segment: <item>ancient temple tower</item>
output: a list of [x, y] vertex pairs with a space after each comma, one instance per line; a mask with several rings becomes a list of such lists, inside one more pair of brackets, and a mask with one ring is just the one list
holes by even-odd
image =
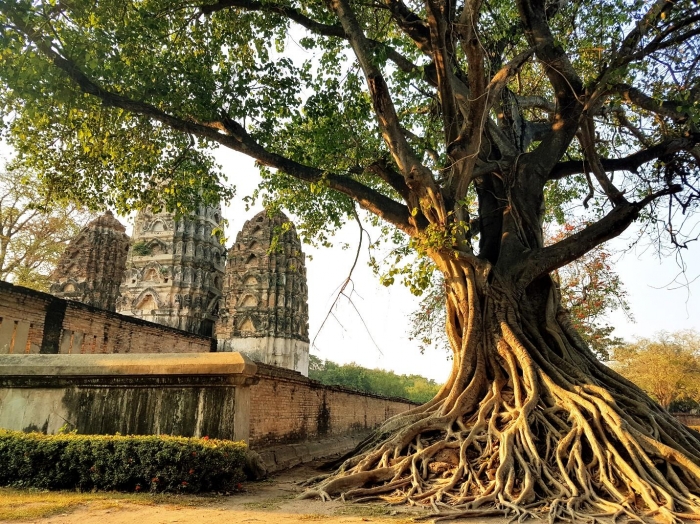
[[245, 223], [233, 246], [228, 252], [223, 298], [216, 327], [219, 351], [237, 351], [245, 353], [255, 360], [308, 374], [309, 354], [307, 289], [305, 262], [298, 237], [288, 218], [281, 213], [271, 218], [263, 211]]
[[80, 302], [106, 310], [115, 311], [116, 302], [119, 295], [119, 287], [124, 274], [129, 246], [129, 238], [125, 232], [125, 228], [115, 217], [108, 211], [85, 226], [70, 243], [61, 257], [56, 268], [50, 277], [51, 281], [50, 292], [55, 296]]
[[140, 212], [136, 217], [131, 247], [128, 255], [126, 273], [120, 290], [121, 296], [117, 303], [117, 312], [149, 321], [207, 336], [212, 336], [222, 288], [225, 259], [225, 248], [219, 241], [219, 235], [211, 234], [221, 223], [220, 207], [201, 207], [196, 215], [176, 220], [173, 214], [163, 212], [155, 214], [148, 210]]

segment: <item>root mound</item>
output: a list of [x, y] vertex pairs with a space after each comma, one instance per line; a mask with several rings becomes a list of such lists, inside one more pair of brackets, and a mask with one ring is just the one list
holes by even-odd
[[700, 520], [700, 435], [679, 423], [634, 385], [600, 363], [572, 329], [565, 312], [551, 305], [539, 325], [508, 299], [499, 300], [493, 292], [483, 301], [467, 301], [469, 316], [459, 314], [459, 301], [448, 301], [448, 330], [456, 349], [453, 374], [434, 400], [388, 421], [368, 439], [330, 476], [309, 489], [303, 496], [365, 500], [380, 498], [392, 503], [424, 505], [436, 521], [472, 516], [505, 515], [522, 520], [531, 516], [556, 521], [592, 522], [618, 519], [648, 522], [679, 522], [686, 519]]

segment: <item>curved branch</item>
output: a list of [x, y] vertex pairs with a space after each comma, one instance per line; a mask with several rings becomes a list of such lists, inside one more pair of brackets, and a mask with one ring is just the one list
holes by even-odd
[[525, 96], [515, 95], [517, 101], [519, 106], [524, 109], [532, 109], [534, 108], [542, 110], [549, 113], [554, 113], [556, 110], [556, 104], [543, 96]]
[[332, 36], [345, 39], [346, 35], [342, 27], [338, 24], [333, 25], [320, 23], [305, 15], [295, 8], [281, 4], [262, 2], [255, 0], [220, 0], [214, 4], [206, 4], [199, 7], [200, 11], [204, 14], [208, 15], [220, 11], [232, 8], [238, 8], [247, 11], [258, 11], [277, 14], [293, 21], [315, 33], [326, 36]]
[[[620, 171], [636, 172], [644, 164], [659, 158], [684, 150], [690, 150], [700, 143], [700, 133], [695, 133], [687, 137], [669, 139], [651, 147], [636, 152], [626, 157], [616, 159], [600, 158], [601, 164], [605, 172]], [[561, 162], [556, 165], [549, 175], [549, 180], [558, 180], [576, 174], [581, 174], [591, 171], [584, 159]]]
[[650, 6], [644, 15], [624, 38], [619, 47], [610, 58], [610, 64], [599, 77], [590, 89], [591, 93], [588, 99], [590, 105], [594, 104], [608, 91], [607, 84], [616, 82], [613, 79], [617, 73], [632, 62], [650, 54], [656, 49], [645, 48], [641, 51], [637, 51], [638, 46], [646, 35], [650, 33], [659, 22], [668, 17], [672, 10], [679, 4], [673, 0], [655, 0]]
[[549, 81], [553, 88], [556, 101], [556, 110], [552, 119], [552, 130], [549, 136], [545, 138], [535, 150], [527, 154], [529, 158], [522, 163], [538, 174], [543, 183], [547, 174], [565, 152], [575, 135], [582, 109], [583, 83], [562, 47], [556, 43], [547, 20], [545, 0], [517, 0], [521, 20], [526, 28], [526, 35], [530, 46], [537, 49], [536, 56], [543, 66]]
[[404, 200], [408, 202], [410, 198], [410, 190], [406, 184], [404, 178], [391, 167], [385, 159], [379, 159], [365, 168], [365, 171], [372, 173], [378, 176], [400, 194]]
[[331, 7], [338, 17], [348, 36], [348, 40], [357, 58], [365, 76], [372, 101], [374, 111], [384, 140], [395, 162], [405, 179], [408, 187], [418, 195], [421, 201], [421, 209], [428, 219], [444, 221], [444, 208], [439, 190], [429, 169], [423, 165], [409, 144], [404, 134], [383, 73], [369, 52], [370, 45], [350, 5], [348, 0], [331, 0]]
[[437, 79], [438, 93], [442, 109], [443, 125], [447, 145], [453, 142], [458, 136], [461, 123], [461, 118], [456, 106], [448, 70], [453, 68], [452, 56], [453, 52], [451, 43], [447, 36], [449, 23], [443, 11], [444, 3], [433, 0], [426, 0], [426, 9], [431, 41], [435, 43], [433, 55], [433, 61]]
[[482, 0], [470, 0], [465, 2], [456, 29], [456, 33], [459, 37], [462, 50], [466, 58], [468, 68], [467, 85], [469, 93], [467, 104], [463, 106], [464, 118], [459, 134], [452, 142], [448, 141], [447, 152], [454, 165], [453, 176], [448, 189], [451, 200], [458, 201], [464, 198], [471, 183], [473, 170], [478, 158], [481, 141], [473, 138], [480, 135], [486, 126], [488, 111], [488, 96], [485, 63], [486, 54], [478, 32], [478, 21]]
[[430, 37], [430, 30], [426, 22], [410, 9], [400, 0], [383, 0], [397, 24], [405, 34], [415, 42], [418, 48], [426, 54], [430, 55], [432, 51], [432, 45]]
[[677, 111], [676, 108], [679, 104], [672, 101], [660, 101], [650, 97], [638, 89], [627, 84], [621, 83], [615, 86], [612, 90], [619, 93], [625, 101], [656, 114], [670, 118], [676, 122], [683, 123], [688, 120], [688, 114]]
[[20, 15], [11, 11], [7, 15], [15, 26], [60, 70], [64, 72], [77, 86], [82, 92], [98, 97], [106, 107], [115, 107], [156, 120], [175, 130], [206, 139], [247, 155], [255, 159], [262, 164], [279, 170], [297, 179], [308, 183], [325, 181], [330, 188], [344, 194], [359, 203], [362, 207], [393, 224], [411, 236], [418, 232], [407, 207], [349, 177], [325, 172], [319, 169], [304, 165], [275, 153], [269, 151], [254, 140], [240, 124], [224, 116], [219, 122], [203, 123], [193, 120], [187, 120], [167, 113], [150, 104], [123, 96], [104, 89], [82, 72], [74, 62], [59, 54], [43, 36], [27, 25]]
[[680, 192], [683, 188], [679, 185], [674, 185], [654, 193], [637, 202], [625, 202], [613, 208], [606, 216], [577, 233], [570, 236], [550, 246], [536, 250], [528, 257], [514, 273], [518, 274], [518, 282], [523, 288], [538, 277], [549, 273], [579, 258], [600, 244], [619, 235], [638, 217], [640, 212], [646, 205], [663, 196]]
[[627, 202], [623, 194], [613, 183], [611, 179], [607, 176], [606, 171], [596, 150], [595, 143], [595, 124], [591, 115], [585, 114], [581, 120], [581, 129], [578, 137], [588, 164], [598, 183], [610, 201], [616, 206], [623, 204]]
[[[237, 8], [249, 11], [258, 11], [268, 13], [274, 13], [293, 21], [312, 32], [322, 36], [335, 37], [346, 40], [348, 36], [341, 24], [324, 24], [312, 19], [293, 7], [274, 3], [262, 2], [255, 0], [220, 0], [215, 4], [208, 4], [200, 7], [200, 11], [204, 14], [209, 14], [226, 9]], [[382, 50], [390, 60], [405, 72], [415, 72], [420, 68], [392, 47], [380, 41], [368, 39], [371, 46]]]

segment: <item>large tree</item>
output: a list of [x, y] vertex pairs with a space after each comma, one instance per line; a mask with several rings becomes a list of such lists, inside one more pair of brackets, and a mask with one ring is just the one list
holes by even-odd
[[36, 175], [26, 171], [12, 170], [0, 173], [0, 280], [10, 281], [14, 284], [48, 292], [50, 283], [49, 276], [70, 240], [76, 236], [82, 226], [91, 218], [90, 214], [72, 204], [53, 202], [43, 202], [38, 196], [38, 181]]
[[[680, 424], [641, 390], [599, 362], [573, 327], [549, 274], [626, 230], [637, 218], [670, 233], [671, 243], [684, 244], [677, 215], [693, 211], [700, 195], [698, 114], [700, 9], [694, 0], [581, 0], [553, 2], [542, 0], [378, 0], [370, 3], [353, 0], [163, 0], [63, 1], [1, 0], [0, 75], [8, 136], [20, 157], [41, 170], [51, 190], [127, 208], [142, 202], [175, 206], [218, 197], [225, 185], [209, 153], [216, 145], [249, 155], [260, 164], [270, 198], [302, 217], [304, 231], [324, 236], [360, 207], [410, 238], [409, 247], [435, 263], [447, 282], [447, 333], [453, 352], [452, 374], [434, 399], [387, 422], [311, 494], [365, 497], [400, 491], [407, 500], [428, 504], [447, 515], [547, 511], [552, 518], [579, 519], [583, 514], [632, 515], [671, 521], [700, 515], [700, 435]], [[543, 223], [554, 206], [570, 205], [578, 197], [590, 225], [546, 248], [543, 241]], [[428, 464], [438, 456], [451, 468], [438, 475]]]

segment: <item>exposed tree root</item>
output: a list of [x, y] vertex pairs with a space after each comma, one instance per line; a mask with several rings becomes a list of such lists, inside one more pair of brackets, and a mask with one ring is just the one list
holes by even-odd
[[559, 308], [555, 290], [551, 288], [540, 318], [484, 277], [480, 278], [470, 265], [452, 263], [450, 275], [453, 279], [448, 297], [448, 333], [456, 349], [453, 373], [445, 386], [432, 402], [389, 420], [330, 476], [305, 493], [306, 497], [357, 499], [376, 498], [425, 506], [436, 521], [469, 516], [507, 515], [519, 521], [533, 516], [553, 521], [589, 522], [626, 520], [646, 522], [678, 522], [683, 519], [700, 520], [700, 441], [697, 434], [676, 421], [635, 386], [600, 363], [571, 328], [565, 313]]

